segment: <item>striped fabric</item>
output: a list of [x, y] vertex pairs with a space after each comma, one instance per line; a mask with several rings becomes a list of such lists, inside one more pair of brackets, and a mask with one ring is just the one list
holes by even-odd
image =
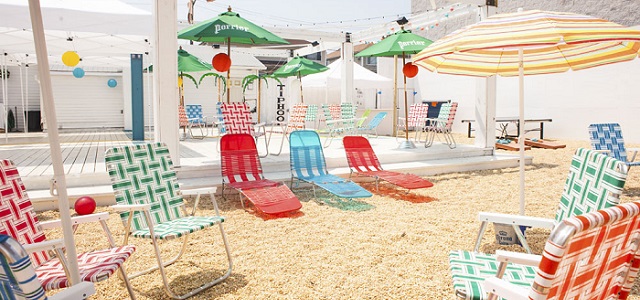
[[640, 49], [640, 31], [627, 28], [609, 21], [587, 16], [569, 13], [551, 12], [533, 10], [516, 13], [494, 15], [484, 20], [461, 29], [435, 42], [414, 57], [413, 63], [439, 73], [476, 76], [489, 76], [497, 74], [504, 76], [519, 76], [519, 60], [518, 49], [522, 48], [524, 52], [524, 74], [528, 75], [564, 72], [570, 69], [575, 71], [607, 64], [635, 59]]
[[184, 106], [180, 105], [178, 108], [179, 118], [179, 126], [182, 128], [188, 128], [190, 124], [189, 123], [188, 119]]
[[[459, 250], [450, 252], [449, 257], [449, 263], [452, 276], [454, 289], [459, 297], [466, 299], [471, 299], [475, 300], [486, 299], [486, 292], [482, 285], [485, 279], [496, 275], [499, 264], [494, 255]], [[529, 287], [535, 277], [537, 268], [533, 267], [513, 264], [509, 264], [503, 277], [506, 280], [514, 284], [525, 287]]]
[[351, 103], [343, 103], [340, 105], [341, 109], [341, 113], [340, 118], [344, 120], [343, 123], [343, 127], [344, 125], [346, 131], [353, 131], [355, 128], [355, 119], [356, 115], [357, 107]]
[[[45, 292], [36, 275], [32, 264], [25, 250], [21, 247], [19, 243], [7, 235], [0, 235], [0, 247], [1, 251], [0, 260], [2, 266], [0, 269], [0, 299], [38, 300], [43, 299], [47, 299]], [[13, 254], [17, 257], [4, 256]]]
[[609, 150], [608, 155], [609, 155], [623, 162], [629, 166], [633, 166], [640, 165], [640, 162], [629, 161], [622, 134], [621, 126], [617, 123], [604, 123], [602, 124], [589, 124], [588, 130], [592, 148], [596, 150]]
[[221, 169], [223, 188], [227, 185], [239, 191], [253, 203], [255, 207], [265, 213], [275, 214], [297, 210], [301, 208], [300, 202], [286, 185], [264, 178], [261, 164], [254, 140], [249, 134], [226, 134], [221, 139]]
[[434, 186], [431, 182], [413, 174], [408, 174], [383, 170], [378, 159], [369, 142], [366, 138], [358, 136], [346, 136], [342, 139], [351, 173], [356, 172], [356, 174], [376, 178], [376, 187], [380, 179], [387, 181], [395, 185], [408, 189], [428, 188]]
[[[30, 244], [46, 241], [46, 237], [38, 225], [38, 219], [16, 168], [10, 160], [0, 160], [0, 233], [10, 236], [22, 244]], [[78, 254], [78, 261], [81, 280], [95, 282], [106, 279], [118, 269], [135, 250], [135, 246], [128, 245], [102, 250]], [[62, 263], [56, 258], [52, 258], [45, 252], [36, 252], [29, 257], [36, 270], [37, 275], [45, 290], [64, 288], [70, 286], [64, 271]]]
[[328, 173], [322, 145], [318, 135], [315, 131], [305, 130], [293, 132], [290, 137], [290, 158], [292, 182], [294, 178], [317, 185], [331, 193], [339, 197], [348, 198], [361, 198], [370, 197], [373, 195], [363, 188], [356, 184], [343, 178]]
[[309, 122], [314, 122], [317, 120], [318, 116], [318, 106], [314, 104], [309, 104], [307, 108], [306, 117], [305, 115], [305, 120]]
[[[113, 148], [108, 150], [105, 156], [105, 160], [115, 194], [117, 204], [151, 204], [151, 217], [154, 223], [148, 225], [143, 213], [139, 211], [133, 212], [132, 229], [131, 235], [139, 237], [150, 237], [148, 227], [152, 224], [157, 239], [168, 239], [177, 238], [189, 233], [206, 228], [224, 221], [224, 217], [210, 217], [202, 216], [185, 217], [185, 204], [179, 188], [175, 171], [166, 145], [159, 143], [143, 144]], [[119, 214], [126, 227], [130, 212], [124, 212]]]
[[441, 105], [439, 113], [437, 119], [430, 119], [429, 125], [425, 129], [427, 132], [427, 136], [426, 140], [425, 147], [428, 147], [432, 145], [435, 138], [436, 134], [442, 134], [445, 142], [451, 149], [456, 147], [455, 139], [451, 133], [451, 130], [457, 109], [458, 103], [456, 102], [449, 102]]
[[[568, 175], [555, 218], [558, 223], [570, 218], [617, 205], [627, 176], [627, 169], [620, 161], [594, 151], [580, 148], [576, 152], [573, 157]], [[482, 262], [478, 262], [474, 255], [463, 251], [457, 251], [450, 254], [450, 267], [457, 295], [462, 295], [467, 299], [485, 299], [486, 294], [482, 287], [482, 283], [486, 278], [495, 274], [497, 263], [490, 254], [481, 256]], [[527, 276], [528, 286], [532, 281]]]
[[189, 122], [193, 124], [206, 125], [206, 122], [204, 116], [203, 117], [202, 105], [198, 104], [186, 104], [185, 107], [187, 117], [189, 120]]
[[559, 222], [566, 218], [594, 211], [616, 205], [620, 202], [620, 196], [627, 178], [627, 169], [622, 162], [615, 159], [591, 150], [580, 148], [576, 152], [572, 160], [569, 172], [560, 201], [558, 210], [554, 219]]
[[224, 123], [228, 133], [235, 134], [245, 133], [255, 137], [263, 136], [265, 132], [257, 132], [248, 106], [246, 103], [234, 102], [232, 103], [225, 103], [221, 105], [221, 109], [224, 120]]

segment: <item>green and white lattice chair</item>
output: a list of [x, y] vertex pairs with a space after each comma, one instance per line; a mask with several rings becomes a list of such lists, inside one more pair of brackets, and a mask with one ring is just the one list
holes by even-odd
[[52, 300], [67, 299], [71, 300], [84, 299], [96, 293], [93, 283], [89, 282], [81, 282], [76, 284], [61, 291], [50, 297], [46, 296], [45, 291], [40, 281], [32, 264], [28, 253], [19, 242], [7, 235], [0, 234], [0, 299], [15, 300]]
[[[530, 249], [522, 232], [519, 228], [521, 226], [543, 228], [553, 228], [564, 220], [576, 216], [614, 206], [619, 204], [622, 191], [627, 178], [628, 168], [623, 162], [596, 151], [580, 148], [574, 154], [556, 215], [554, 219], [483, 212], [479, 213], [478, 219], [482, 222], [473, 252], [460, 250], [450, 252], [449, 260], [455, 292], [460, 298], [469, 299], [486, 299], [487, 294], [482, 285], [485, 279], [496, 274], [498, 264], [494, 255], [478, 253], [482, 239], [488, 223], [511, 224], [520, 242], [527, 252], [531, 253]], [[528, 266], [509, 266], [505, 274], [509, 281], [518, 285], [529, 285], [535, 274], [536, 268]]]
[[[133, 278], [156, 270], [160, 271], [166, 292], [170, 296], [177, 299], [187, 298], [223, 281], [232, 273], [232, 263], [230, 250], [222, 224], [226, 219], [220, 216], [213, 189], [201, 189], [187, 194], [197, 195], [190, 213], [188, 213], [183, 197], [187, 192], [182, 193], [178, 185], [176, 173], [166, 145], [159, 143], [153, 143], [112, 148], [107, 151], [105, 158], [107, 169], [110, 176], [117, 203], [113, 208], [119, 212], [125, 227], [125, 244], [129, 237], [151, 239], [157, 260], [157, 265], [129, 277]], [[174, 263], [180, 258], [188, 247], [188, 235], [218, 224], [228, 262], [228, 266], [224, 274], [182, 295], [175, 294], [169, 286], [169, 281], [166, 274], [165, 267]], [[160, 253], [159, 241], [182, 238], [183, 243], [179, 252], [175, 257], [167, 261], [163, 260]], [[202, 192], [208, 192], [213, 204], [215, 216], [196, 216], [195, 212]]]

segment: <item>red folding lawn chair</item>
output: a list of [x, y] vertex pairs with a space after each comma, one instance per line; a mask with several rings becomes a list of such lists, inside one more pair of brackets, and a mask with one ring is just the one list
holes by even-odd
[[418, 176], [411, 174], [383, 170], [378, 159], [373, 150], [369, 142], [366, 138], [359, 136], [344, 136], [343, 143], [351, 172], [350, 177], [355, 173], [358, 175], [371, 177], [375, 178], [376, 186], [376, 190], [378, 190], [378, 185], [380, 180], [384, 180], [401, 187], [409, 190], [413, 189], [433, 187], [433, 183]]
[[248, 134], [226, 134], [221, 139], [221, 170], [223, 179], [222, 192], [224, 196], [225, 185], [241, 192], [240, 198], [244, 209], [244, 199], [242, 195], [248, 199], [254, 205], [256, 209], [267, 214], [277, 214], [299, 210], [302, 206], [299, 200], [285, 184], [264, 178], [262, 168], [254, 140], [252, 136]]

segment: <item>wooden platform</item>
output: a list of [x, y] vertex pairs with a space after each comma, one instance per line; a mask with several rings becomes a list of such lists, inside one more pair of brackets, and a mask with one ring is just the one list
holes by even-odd
[[[369, 139], [385, 169], [408, 172], [423, 176], [454, 172], [513, 167], [518, 166], [517, 155], [494, 155], [494, 148], [480, 148], [472, 145], [462, 144], [451, 150], [446, 144], [436, 143], [431, 148], [425, 148], [419, 143], [415, 149], [398, 149], [398, 141], [392, 137], [380, 137]], [[60, 133], [60, 137], [66, 177], [70, 199], [75, 196], [90, 195], [103, 198], [107, 201], [113, 201], [113, 193], [110, 186], [110, 180], [105, 170], [104, 155], [108, 148], [135, 144], [129, 138], [128, 134], [122, 131], [93, 130], [89, 131]], [[39, 133], [20, 134], [10, 133], [8, 139], [0, 140], [0, 158], [13, 160], [22, 176], [26, 187], [38, 210], [55, 208], [55, 198], [49, 194], [49, 182], [53, 175], [47, 134]], [[208, 137], [202, 140], [188, 139], [180, 142], [180, 161], [176, 171], [183, 187], [193, 188], [217, 186], [221, 184], [220, 157], [217, 137]], [[266, 177], [275, 180], [290, 180], [290, 171], [288, 145], [285, 141], [282, 155], [277, 156], [269, 155], [261, 160]], [[349, 171], [341, 141], [337, 139], [329, 147], [324, 149], [328, 170], [335, 175], [348, 177]], [[273, 138], [269, 147], [272, 152], [277, 151], [282, 138], [279, 134]], [[264, 139], [258, 141], [258, 151], [264, 151]], [[527, 157], [527, 163], [531, 163], [531, 157]]]

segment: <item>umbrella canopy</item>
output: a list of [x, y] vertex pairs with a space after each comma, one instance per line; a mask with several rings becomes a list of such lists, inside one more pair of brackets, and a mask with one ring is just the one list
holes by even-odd
[[[432, 44], [413, 58], [415, 64], [440, 73], [475, 76], [489, 76], [498, 74], [504, 76], [519, 76], [519, 124], [524, 125], [524, 75], [546, 74], [585, 69], [602, 65], [634, 59], [640, 49], [640, 32], [605, 20], [588, 16], [569, 13], [538, 11], [527, 11], [517, 13], [496, 15], [457, 31]], [[520, 214], [524, 213], [524, 130], [520, 130], [519, 142], [520, 146]]]
[[304, 103], [303, 99], [302, 90], [302, 84], [301, 77], [307, 75], [323, 72], [329, 70], [329, 68], [323, 65], [302, 57], [297, 56], [282, 66], [273, 73], [274, 76], [279, 77], [284, 77], [297, 76], [300, 81], [301, 102]]
[[212, 65], [203, 61], [199, 58], [193, 55], [182, 49], [178, 49], [178, 72], [188, 72], [207, 71], [212, 69]]
[[410, 30], [401, 29], [401, 30], [389, 36], [377, 43], [369, 47], [355, 55], [357, 57], [365, 57], [369, 56], [384, 57], [407, 54], [416, 54], [423, 50], [426, 47], [433, 43], [433, 41], [412, 33]]
[[[178, 32], [178, 38], [202, 42], [221, 43], [226, 43], [228, 48], [226, 53], [230, 56], [230, 43], [247, 44], [290, 44], [287, 41], [281, 38], [257, 25], [243, 18], [237, 13], [231, 11], [231, 7], [229, 7], [227, 12], [222, 13], [216, 17], [193, 25], [183, 29]], [[227, 102], [230, 102], [230, 85], [227, 85]], [[230, 82], [230, 72], [227, 70], [227, 82]]]
[[[380, 57], [401, 55], [403, 60], [403, 66], [405, 63], [405, 54], [414, 54], [418, 53], [428, 46], [433, 43], [433, 41], [412, 33], [410, 30], [405, 30], [402, 26], [401, 30], [387, 37], [379, 42], [355, 55], [356, 57], [369, 56], [375, 56]], [[395, 130], [397, 119], [396, 111], [395, 107], [397, 106], [397, 83], [394, 76], [394, 97], [393, 124], [394, 130]], [[404, 98], [405, 116], [408, 117], [408, 108], [406, 86], [406, 77], [403, 73], [404, 93]], [[408, 126], [405, 126], [405, 141], [402, 147], [415, 148], [415, 145], [409, 142], [408, 131]], [[397, 63], [394, 62], [394, 74], [397, 74]]]

